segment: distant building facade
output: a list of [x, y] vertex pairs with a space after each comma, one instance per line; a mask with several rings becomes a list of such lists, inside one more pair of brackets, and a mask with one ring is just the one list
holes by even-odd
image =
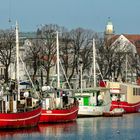
[[[131, 77], [137, 77], [139, 72], [140, 75], [140, 35], [138, 34], [115, 34], [114, 29], [114, 27], [110, 19], [109, 20], [107, 24], [105, 29], [104, 36], [105, 47], [113, 47], [117, 50], [123, 51], [122, 52], [127, 54], [127, 55], [131, 60], [132, 61], [126, 60], [124, 61], [128, 61], [128, 64], [130, 68], [131, 66], [131, 70], [134, 72], [130, 73], [132, 74], [128, 73], [129, 77], [131, 74]], [[129, 57], [130, 52], [132, 55], [133, 53], [133, 59], [132, 56]], [[125, 68], [126, 70], [125, 66], [126, 64], [124, 64], [124, 71], [126, 71]], [[134, 65], [134, 61], [135, 59], [135, 63]]]

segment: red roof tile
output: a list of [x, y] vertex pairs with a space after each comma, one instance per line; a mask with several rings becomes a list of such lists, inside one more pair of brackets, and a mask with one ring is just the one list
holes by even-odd
[[[124, 36], [133, 44], [134, 44], [136, 48], [139, 55], [140, 55], [140, 35], [138, 34], [121, 34]], [[121, 35], [115, 35], [113, 36], [112, 37], [112, 38], [108, 40], [109, 45], [110, 45]]]

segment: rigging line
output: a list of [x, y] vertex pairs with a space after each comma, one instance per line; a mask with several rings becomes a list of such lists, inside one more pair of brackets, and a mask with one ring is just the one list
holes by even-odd
[[60, 65], [62, 69], [64, 75], [66, 79], [66, 81], [70, 89], [72, 89], [67, 77], [64, 69], [60, 60], [59, 61]]
[[19, 54], [19, 58], [22, 63], [22, 64], [27, 75], [32, 85], [34, 93], [37, 95], [38, 99], [40, 99], [39, 95], [38, 95], [32, 80], [30, 76], [28, 71], [27, 70], [25, 65], [20, 55]]

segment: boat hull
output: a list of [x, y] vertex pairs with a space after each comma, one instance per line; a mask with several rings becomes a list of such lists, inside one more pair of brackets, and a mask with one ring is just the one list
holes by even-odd
[[12, 129], [10, 128], [21, 128], [32, 127], [37, 126], [38, 123], [40, 118], [41, 111], [41, 107], [38, 107], [38, 108], [31, 111], [24, 112], [14, 113], [0, 113], [0, 129], [8, 128]]
[[123, 115], [123, 113], [121, 112], [115, 112], [117, 113], [113, 112], [109, 111], [111, 112], [104, 112], [103, 115], [105, 117], [122, 117]]
[[73, 106], [73, 107], [65, 109], [60, 109], [48, 110], [42, 109], [42, 111], [40, 119], [40, 123], [49, 123], [62, 122], [66, 122], [73, 121], [77, 119], [78, 110], [78, 106]]
[[111, 111], [116, 108], [123, 108], [125, 113], [135, 113], [140, 112], [140, 102], [134, 103], [133, 104], [131, 103], [119, 101], [112, 101], [112, 102], [110, 110]]
[[82, 105], [79, 106], [78, 117], [91, 116], [102, 116], [104, 111], [109, 111], [110, 109], [110, 104], [106, 105], [108, 106], [80, 106]]

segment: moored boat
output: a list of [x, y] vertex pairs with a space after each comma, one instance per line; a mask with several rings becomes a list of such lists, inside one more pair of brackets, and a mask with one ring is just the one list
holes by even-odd
[[72, 96], [71, 96], [69, 92], [64, 90], [59, 89], [59, 90], [54, 89], [52, 90], [47, 92], [47, 91], [42, 94], [42, 110], [40, 120], [41, 123], [51, 123], [62, 122], [66, 122], [73, 121], [77, 119], [78, 109], [78, 101]]
[[79, 108], [78, 115], [79, 117], [90, 116], [102, 116], [104, 111], [105, 112], [106, 112], [110, 110], [111, 103], [109, 89], [105, 88], [101, 88], [97, 87], [95, 88], [83, 89], [83, 92], [81, 93], [75, 93], [75, 95], [79, 103]]
[[59, 45], [58, 32], [56, 32], [56, 41], [57, 59], [57, 88], [51, 88], [50, 86], [46, 86], [42, 87], [42, 110], [40, 119], [40, 123], [51, 123], [62, 122], [66, 122], [73, 121], [77, 119], [78, 110], [79, 106], [77, 101], [76, 98], [75, 99], [72, 92], [70, 89], [66, 90], [67, 89], [61, 89], [60, 86], [60, 77], [59, 62], [60, 64], [59, 57]]
[[41, 102], [39, 97], [32, 85], [30, 87], [26, 85], [24, 88], [20, 86], [20, 85], [22, 81], [23, 80], [19, 79], [19, 50], [18, 31], [18, 26], [16, 22], [16, 63], [16, 79], [13, 81], [10, 80], [10, 83], [7, 83], [6, 85], [3, 83], [1, 83], [0, 97], [0, 129], [6, 129], [11, 128], [9, 129], [18, 128], [23, 128], [36, 126], [38, 124], [41, 112]]
[[41, 108], [39, 105], [38, 107], [32, 110], [23, 112], [19, 112], [11, 113], [13, 112], [9, 113], [10, 112], [6, 113], [0, 113], [0, 129], [5, 129], [3, 128], [7, 129], [9, 128], [11, 129], [16, 128], [20, 128], [33, 127], [38, 125], [36, 124], [38, 124], [41, 112]]
[[122, 117], [124, 112], [124, 109], [122, 108], [116, 108], [111, 111], [107, 112], [103, 112], [103, 116], [106, 117]]
[[111, 95], [112, 101], [111, 105], [111, 109], [110, 109], [111, 111], [116, 108], [123, 108], [125, 113], [135, 113], [140, 112], [140, 86], [137, 84], [128, 83], [118, 82], [107, 82], [107, 87], [110, 88]]
[[88, 116], [102, 116], [103, 114], [103, 112], [111, 110], [110, 109], [111, 102], [110, 98], [110, 94], [109, 89], [105, 87], [101, 87], [97, 86], [97, 82], [96, 67], [96, 51], [95, 44], [95, 40], [93, 37], [93, 81], [90, 86], [90, 88], [87, 88], [83, 89], [82, 84], [82, 66], [81, 69], [81, 89], [75, 93], [75, 95], [79, 103], [79, 108], [78, 115], [79, 117]]
[[115, 113], [111, 111], [109, 112], [103, 112], [103, 116], [106, 117], [122, 117], [123, 115], [123, 113]]

